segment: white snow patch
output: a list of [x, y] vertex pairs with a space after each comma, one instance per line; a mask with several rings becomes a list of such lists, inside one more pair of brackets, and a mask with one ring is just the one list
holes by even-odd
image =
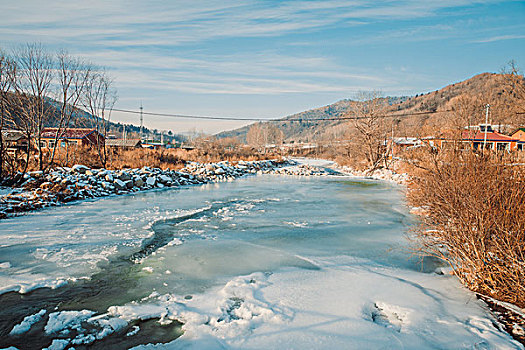
[[128, 336], [132, 336], [136, 334], [140, 331], [140, 327], [138, 326], [133, 326], [131, 330], [125, 335]]
[[95, 312], [88, 310], [82, 310], [80, 311], [63, 311], [51, 313], [49, 316], [49, 320], [44, 329], [45, 329], [46, 334], [54, 334], [58, 333], [64, 335], [69, 334], [70, 330], [82, 331], [81, 323], [88, 320]]
[[54, 339], [51, 344], [48, 348], [44, 348], [43, 350], [62, 350], [66, 348], [69, 344], [69, 340], [67, 339]]
[[31, 315], [25, 317], [21, 323], [14, 326], [10, 333], [10, 335], [17, 335], [22, 334], [26, 332], [36, 323], [40, 321], [45, 314], [47, 310], [43, 309], [38, 312], [38, 313]]
[[250, 349], [277, 348], [295, 349], [318, 348], [353, 349], [381, 348], [388, 344], [395, 348], [416, 349], [455, 348], [481, 348], [514, 349], [523, 347], [507, 334], [496, 329], [481, 303], [461, 287], [453, 277], [385, 267], [367, 260], [344, 256], [332, 258], [316, 258], [315, 262], [321, 270], [286, 268], [270, 274], [256, 273], [232, 279], [224, 287], [211, 290], [202, 295], [195, 295], [189, 300], [171, 295], [159, 296], [156, 301], [149, 304], [132, 304], [113, 308], [114, 316], [125, 318], [158, 317], [183, 321], [184, 335], [168, 344], [140, 346], [135, 349], [167, 348], [172, 349], [202, 348], [211, 349], [237, 348]]

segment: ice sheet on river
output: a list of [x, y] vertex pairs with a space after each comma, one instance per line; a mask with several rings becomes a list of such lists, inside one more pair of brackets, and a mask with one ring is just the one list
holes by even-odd
[[[167, 344], [142, 346], [146, 348], [332, 348], [336, 349], [387, 348], [443, 348], [490, 349], [521, 348], [509, 335], [497, 329], [484, 306], [451, 276], [423, 272], [408, 257], [404, 232], [412, 219], [402, 204], [402, 192], [388, 184], [341, 178], [298, 178], [259, 176], [229, 183], [109, 198], [46, 210], [0, 222], [0, 281], [5, 289], [28, 289], [39, 283], [58, 283], [76, 278], [93, 278], [95, 271], [102, 286], [120, 286], [112, 294], [91, 285], [97, 297], [77, 304], [77, 309], [46, 309], [39, 326], [47, 330], [57, 345], [87, 344], [118, 330], [131, 334], [125, 337], [141, 337], [143, 327], [130, 328], [136, 320], [158, 320], [160, 325], [183, 320], [184, 336]], [[9, 332], [28, 317], [22, 328], [31, 327], [39, 309], [22, 316], [10, 325]], [[81, 315], [84, 322], [78, 323], [73, 315]], [[138, 343], [148, 343], [151, 339], [145, 338]]]

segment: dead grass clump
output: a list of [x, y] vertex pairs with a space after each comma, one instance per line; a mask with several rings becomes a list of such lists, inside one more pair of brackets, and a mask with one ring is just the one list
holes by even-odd
[[411, 186], [408, 196], [412, 206], [422, 207], [428, 215], [422, 218], [423, 223], [416, 232], [419, 250], [423, 253], [435, 256], [447, 262], [464, 285], [476, 292], [525, 307], [525, 170], [523, 166], [515, 164], [512, 159], [493, 154], [477, 154], [470, 152], [443, 153], [429, 157], [417, 166], [420, 170], [418, 176]]

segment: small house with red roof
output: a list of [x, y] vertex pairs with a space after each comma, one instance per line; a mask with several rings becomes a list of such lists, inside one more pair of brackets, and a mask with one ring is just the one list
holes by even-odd
[[439, 137], [428, 137], [422, 139], [424, 143], [429, 145], [429, 146], [441, 149], [451, 145], [456, 147], [458, 146], [464, 149], [469, 149], [480, 150], [484, 148], [498, 151], [504, 151], [525, 150], [525, 128], [516, 130], [511, 136], [495, 131], [491, 125], [485, 125], [483, 124], [476, 127], [470, 127], [462, 132], [460, 137], [448, 134], [444, 134]]
[[518, 148], [519, 139], [512, 136], [505, 135], [495, 131], [491, 128], [485, 128], [487, 129], [480, 128], [480, 130], [464, 130], [462, 137], [463, 141], [467, 141], [472, 143], [472, 147], [476, 150], [480, 150], [484, 148], [493, 150], [502, 151], [510, 151], [514, 150]]
[[[51, 128], [45, 128], [42, 133], [41, 139], [42, 147], [45, 148], [51, 148], [55, 147], [55, 139], [58, 140], [58, 147], [82, 146], [89, 147], [97, 146], [98, 145], [104, 147], [105, 145], [105, 139], [103, 135], [94, 128], [69, 128], [65, 129]], [[57, 139], [57, 132], [59, 132]]]

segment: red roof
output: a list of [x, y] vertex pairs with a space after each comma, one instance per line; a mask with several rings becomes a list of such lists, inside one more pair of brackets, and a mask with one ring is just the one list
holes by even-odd
[[[90, 128], [67, 128], [69, 129], [61, 130], [59, 137], [61, 139], [82, 139], [93, 132], [96, 132], [96, 129]], [[42, 133], [42, 138], [55, 138], [58, 128], [45, 128]]]
[[484, 141], [485, 139], [485, 134], [486, 136], [486, 140], [489, 141], [506, 142], [519, 141], [519, 140], [509, 136], [495, 132], [491, 132], [485, 133], [478, 131], [471, 131], [467, 130], [463, 132], [463, 139], [465, 140], [478, 141]]

